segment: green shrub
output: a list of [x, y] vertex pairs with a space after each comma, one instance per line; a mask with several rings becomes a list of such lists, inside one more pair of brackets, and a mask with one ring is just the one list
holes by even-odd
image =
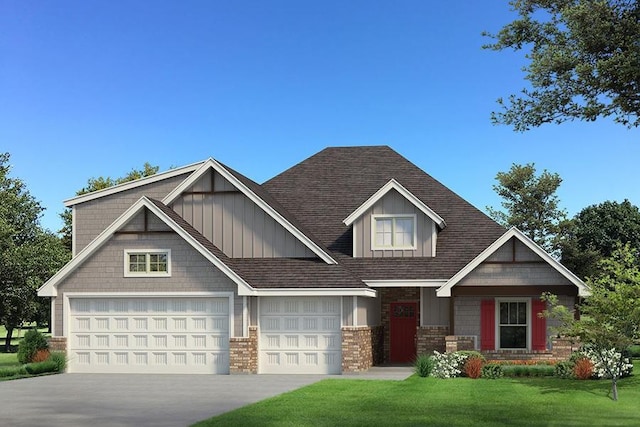
[[482, 360], [482, 362], [486, 362], [486, 360], [485, 356], [481, 353], [477, 351], [462, 350], [460, 351], [455, 352], [457, 353], [466, 356], [467, 361], [468, 359], [477, 358]]
[[504, 374], [502, 367], [498, 364], [491, 363], [483, 366], [482, 371], [482, 377], [489, 379], [496, 379], [501, 378]]
[[27, 373], [24, 366], [14, 366], [10, 367], [0, 368], [0, 378], [11, 377], [21, 375], [26, 375]]
[[506, 365], [502, 367], [504, 376], [509, 377], [535, 377], [554, 376], [554, 366], [546, 365]]
[[633, 345], [628, 348], [629, 356], [636, 359], [640, 358], [640, 345]]
[[432, 357], [427, 355], [421, 355], [417, 357], [414, 367], [416, 374], [422, 377], [428, 377], [431, 373], [433, 369], [435, 363]]
[[60, 352], [59, 351], [55, 352], [52, 352], [49, 357], [48, 361], [55, 363], [56, 367], [55, 372], [64, 372], [66, 365], [66, 356], [64, 352]]
[[35, 354], [40, 350], [48, 349], [48, 342], [46, 337], [36, 329], [31, 329], [25, 333], [25, 337], [21, 340], [17, 354], [18, 361], [23, 364], [26, 364], [31, 362]]
[[575, 378], [574, 375], [574, 364], [570, 361], [563, 361], [556, 364], [554, 370], [554, 376], [564, 379], [571, 379]]
[[38, 375], [43, 373], [52, 372], [57, 372], [58, 366], [56, 362], [47, 360], [49, 361], [33, 363], [25, 365], [24, 367], [27, 373], [33, 375]]

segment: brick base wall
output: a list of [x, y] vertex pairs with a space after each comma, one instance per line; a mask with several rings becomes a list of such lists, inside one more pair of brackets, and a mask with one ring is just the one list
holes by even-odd
[[430, 354], [435, 350], [441, 352], [445, 352], [445, 338], [449, 333], [449, 326], [423, 326], [418, 328], [417, 333], [417, 355]]
[[532, 352], [524, 350], [503, 350], [498, 352], [481, 352], [487, 360], [498, 361], [517, 361], [521, 360], [536, 361], [556, 361], [558, 360], [553, 353], [545, 351]]
[[466, 351], [470, 351], [475, 350], [475, 336], [468, 336], [457, 335], [453, 336], [445, 336], [446, 348], [446, 352]]
[[48, 340], [49, 346], [49, 350], [52, 351], [61, 351], [66, 353], [67, 349], [67, 338], [65, 337], [50, 337]]
[[360, 372], [368, 370], [374, 364], [372, 336], [372, 328], [368, 327], [342, 327], [342, 372]]
[[578, 350], [581, 346], [576, 340], [568, 338], [552, 338], [552, 353], [554, 357], [559, 360], [565, 360], [569, 358], [573, 352]]
[[234, 337], [230, 338], [230, 349], [229, 353], [230, 361], [230, 374], [256, 374], [258, 369], [258, 351], [257, 326], [249, 326], [249, 337]]

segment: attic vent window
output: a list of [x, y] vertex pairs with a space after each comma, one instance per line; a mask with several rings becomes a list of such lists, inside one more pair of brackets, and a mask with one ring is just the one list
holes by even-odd
[[137, 277], [141, 276], [148, 277], [162, 277], [171, 275], [170, 250], [125, 250], [124, 257], [124, 272], [125, 277]]
[[410, 215], [372, 215], [372, 250], [412, 250], [416, 249], [416, 214]]

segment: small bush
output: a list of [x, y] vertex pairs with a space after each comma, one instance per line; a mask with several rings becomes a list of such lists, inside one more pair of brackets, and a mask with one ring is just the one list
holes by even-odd
[[594, 365], [592, 361], [587, 357], [583, 357], [576, 360], [573, 370], [575, 378], [580, 380], [584, 380], [592, 378], [594, 371]]
[[504, 373], [501, 365], [497, 364], [490, 363], [482, 366], [482, 377], [489, 379], [497, 379], [503, 377]]
[[640, 345], [633, 345], [628, 348], [629, 356], [636, 359], [640, 358]]
[[41, 333], [35, 329], [31, 329], [25, 333], [24, 338], [20, 341], [17, 357], [19, 362], [23, 364], [30, 363], [38, 350], [48, 349], [48, 342], [46, 337]]
[[487, 361], [486, 360], [485, 356], [481, 353], [477, 351], [472, 351], [463, 350], [456, 352], [459, 354], [466, 356], [467, 360], [472, 358], [476, 358], [481, 359], [483, 363]]
[[428, 377], [432, 371], [434, 366], [434, 362], [432, 356], [423, 355], [417, 356], [414, 366], [415, 372], [418, 376], [423, 377]]
[[66, 356], [64, 352], [52, 352], [48, 360], [56, 364], [56, 372], [64, 372], [66, 365]]
[[53, 372], [57, 372], [57, 363], [53, 361], [43, 361], [45, 362], [31, 363], [24, 366], [26, 372], [32, 375], [38, 375], [44, 373]]
[[431, 374], [435, 377], [444, 379], [456, 377], [460, 375], [466, 356], [457, 352], [449, 353], [439, 353], [438, 351], [434, 351], [433, 359], [434, 361], [434, 366]]
[[27, 373], [24, 366], [21, 366], [17, 367], [10, 367], [0, 368], [0, 378], [12, 377], [15, 376], [22, 375], [26, 375]]
[[36, 351], [31, 359], [31, 362], [34, 363], [46, 361], [50, 357], [50, 353], [48, 349], [40, 349]]
[[476, 379], [480, 377], [482, 373], [482, 369], [484, 362], [482, 359], [474, 356], [467, 358], [464, 364], [464, 373], [468, 378]]
[[543, 365], [508, 365], [502, 366], [504, 376], [509, 377], [537, 377], [554, 376], [554, 366], [547, 365], [541, 364]]
[[556, 363], [554, 371], [554, 376], [564, 379], [571, 379], [575, 378], [573, 370], [574, 368], [574, 363], [567, 361]]

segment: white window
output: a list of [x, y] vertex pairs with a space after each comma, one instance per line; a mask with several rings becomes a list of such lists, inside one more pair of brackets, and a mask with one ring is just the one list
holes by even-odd
[[124, 273], [125, 277], [134, 277], [138, 276], [153, 277], [171, 276], [171, 263], [170, 250], [125, 250], [124, 257]]
[[530, 334], [530, 327], [529, 322], [530, 316], [529, 305], [529, 300], [504, 300], [498, 301], [497, 308], [498, 347], [501, 349], [525, 349], [529, 348]]
[[410, 215], [372, 215], [372, 249], [376, 250], [385, 249], [416, 249], [416, 214]]

